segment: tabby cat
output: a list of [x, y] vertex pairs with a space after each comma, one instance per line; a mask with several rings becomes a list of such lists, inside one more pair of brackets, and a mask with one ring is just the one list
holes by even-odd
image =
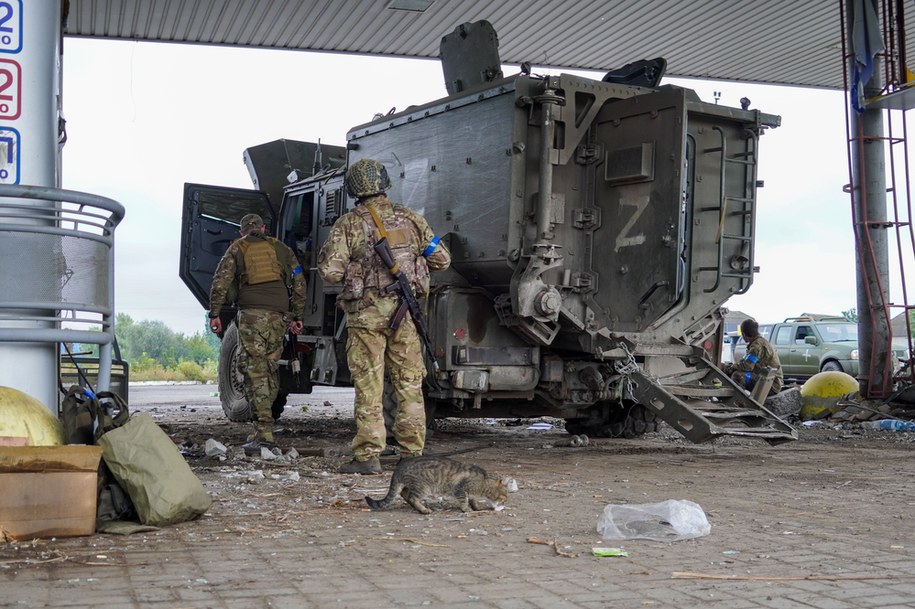
[[379, 501], [366, 495], [365, 500], [371, 509], [383, 509], [389, 506], [399, 494], [418, 512], [425, 514], [432, 512], [422, 501], [427, 496], [450, 495], [460, 500], [460, 509], [464, 512], [487, 509], [486, 503], [479, 501], [472, 496], [484, 496], [494, 502], [493, 509], [498, 509], [507, 499], [508, 490], [504, 482], [488, 477], [484, 469], [478, 466], [442, 457], [428, 456], [401, 459], [393, 473], [388, 494]]

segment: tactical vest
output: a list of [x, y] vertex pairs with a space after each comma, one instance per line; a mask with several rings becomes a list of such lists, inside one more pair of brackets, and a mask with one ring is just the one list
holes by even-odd
[[291, 261], [287, 260], [281, 264], [280, 259], [288, 258], [287, 254], [281, 250], [283, 244], [275, 239], [267, 238], [252, 241], [245, 238], [240, 238], [236, 242], [242, 255], [237, 261], [236, 279], [228, 287], [225, 300], [226, 304], [233, 305], [237, 304], [240, 288], [245, 285], [254, 285], [278, 280], [282, 280], [287, 287], [292, 286]]
[[[390, 271], [373, 250], [373, 245], [381, 236], [377, 229], [369, 211], [360, 205], [354, 210], [363, 219], [366, 241], [361, 258], [347, 265], [342, 297], [344, 309], [350, 312], [359, 310], [363, 305], [364, 290], [371, 289], [380, 290], [392, 283], [393, 279]], [[411, 229], [411, 220], [398, 212], [395, 205], [395, 217], [384, 220], [388, 243], [395, 260], [409, 281], [417, 297], [421, 297], [428, 293], [429, 285], [429, 271], [425, 258], [414, 255], [413, 235]]]
[[240, 271], [241, 285], [255, 285], [284, 279], [283, 268], [280, 264], [275, 245], [266, 239], [250, 241], [246, 239], [242, 239], [237, 242], [242, 255], [243, 267]]

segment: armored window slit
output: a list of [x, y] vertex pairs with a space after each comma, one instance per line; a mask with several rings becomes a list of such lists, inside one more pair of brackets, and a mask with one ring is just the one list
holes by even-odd
[[621, 184], [650, 181], [654, 179], [654, 142], [645, 142], [638, 146], [614, 150], [608, 150], [606, 154], [605, 171], [605, 181], [611, 184]]

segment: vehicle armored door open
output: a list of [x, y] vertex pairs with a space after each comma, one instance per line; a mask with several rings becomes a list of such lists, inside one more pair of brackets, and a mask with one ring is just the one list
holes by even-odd
[[181, 249], [179, 275], [204, 308], [209, 310], [209, 294], [213, 276], [218, 264], [231, 242], [239, 237], [240, 220], [246, 214], [255, 213], [260, 215], [270, 231], [275, 214], [266, 193], [260, 191], [185, 183], [183, 203]]
[[346, 211], [346, 199], [343, 187], [342, 172], [336, 171], [303, 182], [286, 190], [277, 215], [275, 236], [284, 243], [295, 253], [305, 275], [306, 285], [306, 310], [302, 320], [305, 326], [321, 334], [331, 336], [336, 335], [341, 320], [336, 314], [335, 298], [339, 290], [337, 286], [327, 287], [317, 271], [317, 261], [320, 245], [324, 243], [336, 219]]
[[[178, 274], [204, 308], [209, 310], [209, 293], [216, 268], [232, 241], [240, 237], [239, 229], [241, 218], [250, 213], [258, 213], [268, 227], [273, 224], [275, 214], [265, 192], [186, 183], [184, 192], [182, 222], [181, 254]], [[232, 320], [236, 309], [224, 306], [220, 313], [223, 323], [223, 331], [220, 335], [219, 370], [218, 384], [221, 403], [228, 418], [233, 421], [247, 421], [253, 418], [253, 409], [244, 394], [244, 382], [238, 359], [239, 334]], [[278, 418], [283, 410], [289, 390], [281, 386], [272, 406], [273, 417]], [[280, 379], [283, 385], [284, 374], [281, 368]]]

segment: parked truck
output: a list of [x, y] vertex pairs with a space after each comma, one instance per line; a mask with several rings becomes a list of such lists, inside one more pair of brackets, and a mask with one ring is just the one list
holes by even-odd
[[[441, 41], [448, 97], [352, 127], [342, 148], [281, 140], [246, 150], [245, 159], [259, 192], [186, 184], [180, 275], [205, 308], [214, 267], [237, 232], [240, 217], [253, 211], [270, 221], [272, 233], [296, 251], [306, 272], [309, 299], [304, 332], [290, 341], [281, 364], [281, 393], [274, 410], [278, 414], [287, 393], [309, 393], [315, 385], [350, 385], [345, 355], [345, 315], [334, 305], [339, 286], [325, 285], [316, 271], [317, 253], [335, 220], [355, 205], [342, 188], [346, 165], [369, 157], [384, 162], [394, 182], [388, 197], [422, 213], [451, 250], [453, 262], [449, 271], [434, 274], [426, 306], [436, 368], [428, 360], [425, 399], [430, 422], [437, 417], [523, 417], [547, 415], [564, 419], [569, 433], [631, 437], [655, 429], [660, 418], [697, 443], [725, 434], [759, 437], [773, 444], [796, 438], [796, 431], [732, 383], [713, 363], [720, 358], [722, 305], [730, 296], [745, 292], [753, 282], [759, 135], [780, 123], [778, 115], [702, 102], [692, 90], [660, 84], [664, 60], [637, 62], [597, 80], [569, 74], [539, 76], [523, 65], [519, 74], [503, 78], [496, 54], [478, 52], [496, 38], [487, 23], [464, 24]], [[250, 418], [236, 364], [237, 337], [231, 309], [224, 309], [219, 392], [231, 420]], [[310, 165], [312, 176], [295, 179]], [[385, 409], [395, 408], [392, 397], [386, 396]]]
[[[857, 377], [859, 370], [858, 324], [841, 316], [813, 315], [803, 315], [799, 317], [789, 318], [780, 323], [760, 325], [761, 335], [768, 340], [778, 354], [785, 380], [802, 382], [821, 371], [839, 371]], [[894, 373], [908, 360], [908, 344], [906, 339], [893, 338], [892, 345]], [[746, 355], [746, 342], [739, 338], [735, 347], [735, 358], [740, 359]]]

